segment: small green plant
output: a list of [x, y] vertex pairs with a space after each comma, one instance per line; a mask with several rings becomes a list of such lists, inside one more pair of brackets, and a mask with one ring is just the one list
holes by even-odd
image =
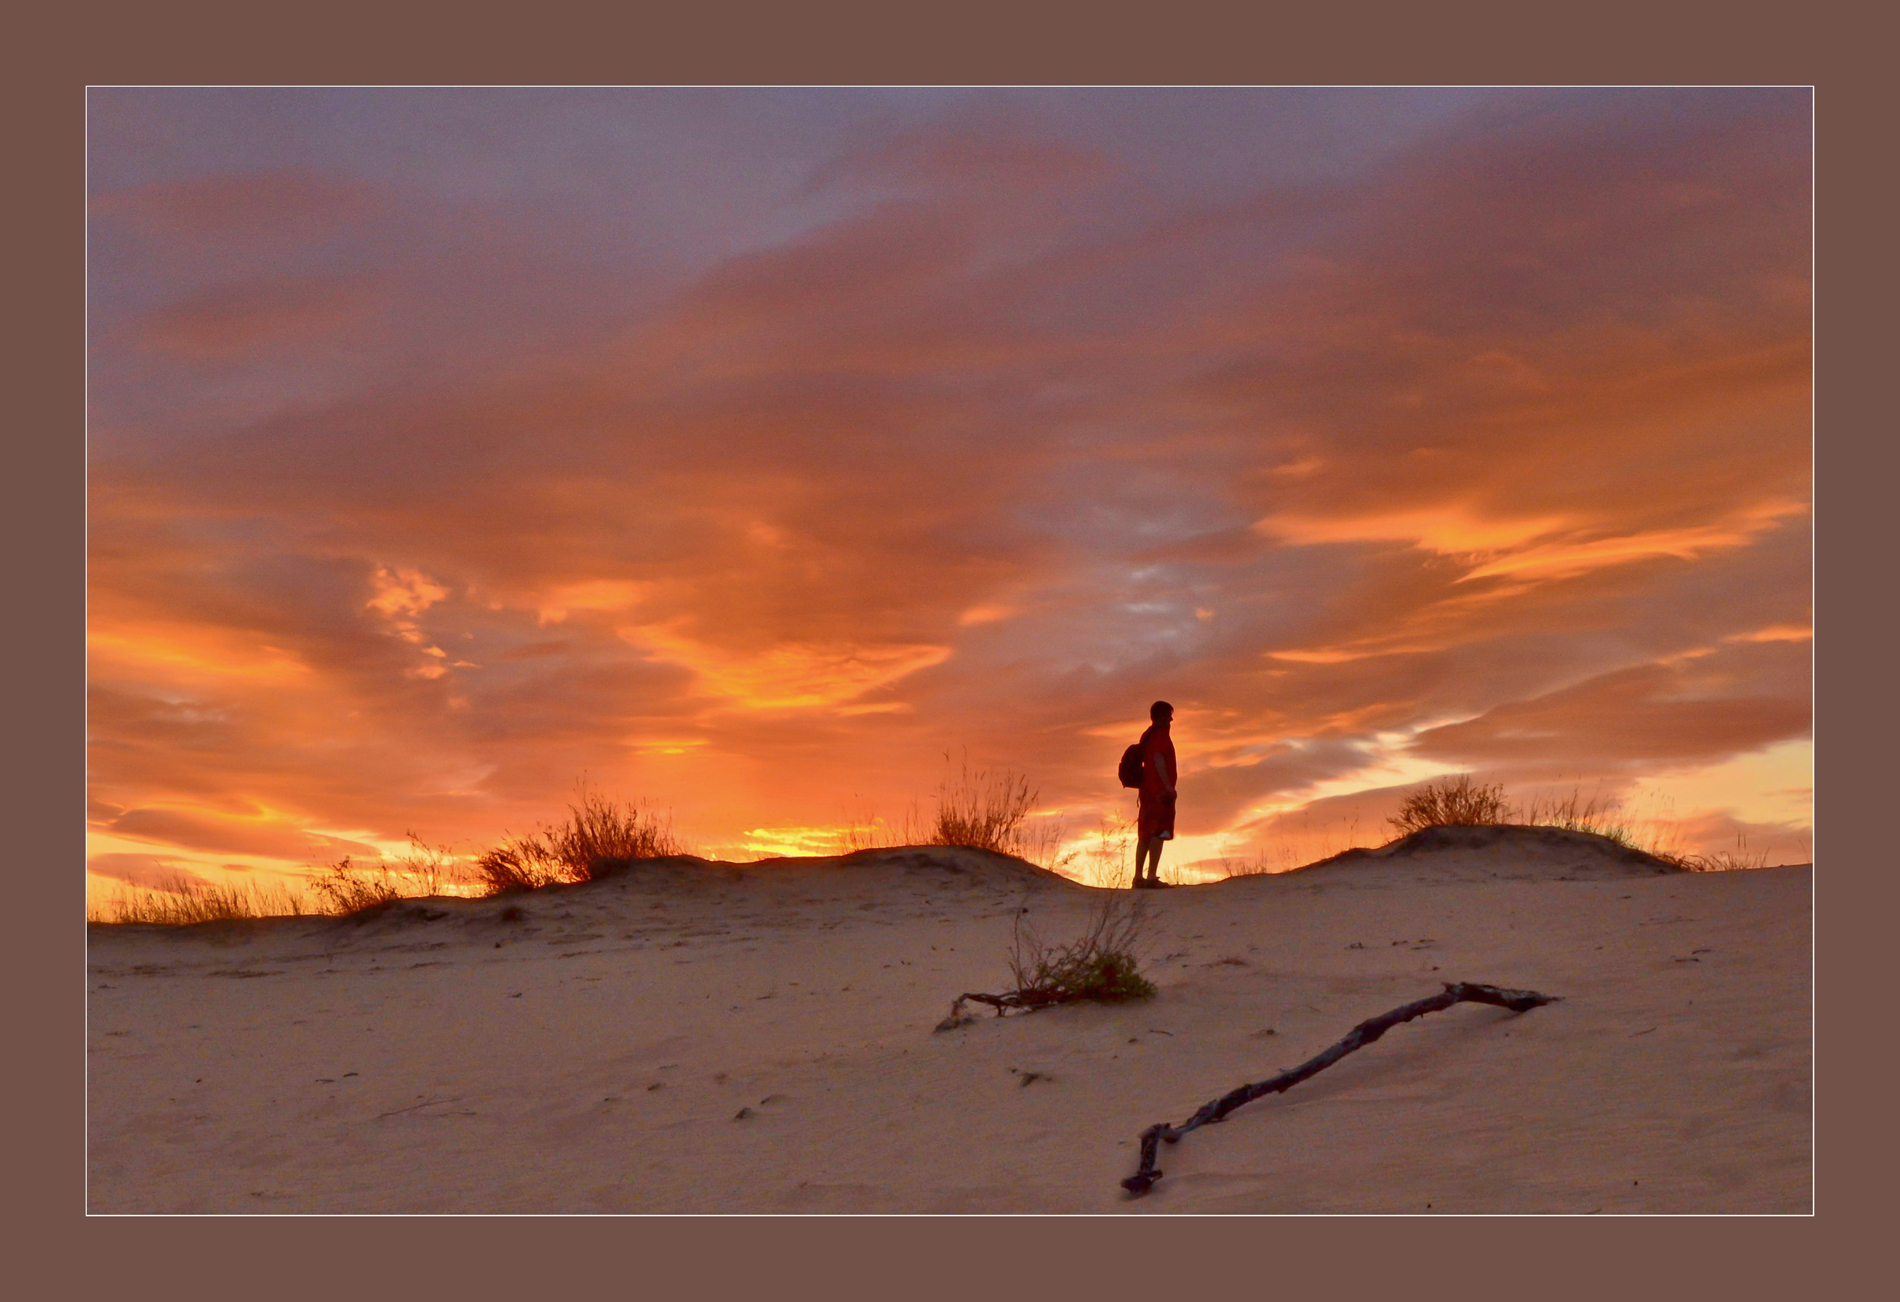
[[1407, 795], [1398, 815], [1387, 819], [1403, 836], [1433, 826], [1503, 825], [1511, 822], [1513, 811], [1503, 798], [1503, 786], [1474, 783], [1469, 773], [1433, 780]]
[[1008, 962], [1017, 998], [1026, 1007], [1076, 1001], [1125, 1002], [1151, 998], [1156, 988], [1138, 972], [1138, 952], [1148, 920], [1143, 899], [1131, 903], [1119, 892], [1106, 892], [1094, 910], [1082, 935], [1068, 943], [1051, 944], [1028, 918], [1028, 909], [1019, 909], [1013, 927]]
[[992, 1007], [999, 1016], [1080, 1001], [1117, 1003], [1148, 999], [1156, 994], [1155, 986], [1138, 972], [1138, 952], [1147, 920], [1143, 900], [1129, 904], [1124, 893], [1104, 892], [1081, 937], [1063, 944], [1050, 944], [1028, 920], [1027, 906], [1017, 908], [1007, 960], [1015, 987], [999, 994], [965, 993], [954, 999], [947, 1016], [934, 1027], [937, 1032], [954, 1030], [976, 1020], [963, 1010], [972, 1001]]

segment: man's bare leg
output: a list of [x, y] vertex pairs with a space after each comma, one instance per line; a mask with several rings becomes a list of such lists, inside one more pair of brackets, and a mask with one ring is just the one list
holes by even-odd
[[1147, 863], [1147, 881], [1158, 881], [1158, 868], [1163, 842], [1158, 835], [1138, 841], [1135, 863], [1135, 881], [1138, 885], [1143, 879], [1143, 864]]

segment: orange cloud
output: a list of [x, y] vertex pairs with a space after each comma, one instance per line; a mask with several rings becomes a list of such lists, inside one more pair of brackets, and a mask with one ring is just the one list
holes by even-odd
[[1574, 517], [1554, 516], [1520, 520], [1480, 518], [1461, 506], [1452, 505], [1447, 508], [1410, 510], [1374, 516], [1319, 518], [1284, 513], [1257, 521], [1253, 528], [1280, 541], [1302, 545], [1371, 541], [1402, 541], [1426, 551], [1459, 556], [1491, 554], [1518, 548], [1575, 524]]
[[181, 808], [141, 808], [126, 811], [104, 825], [103, 829], [115, 835], [168, 844], [194, 850], [292, 860], [322, 856], [337, 858], [345, 854], [377, 856], [377, 848], [361, 842], [307, 831], [295, 820], [276, 815], [235, 816], [212, 811]]
[[1813, 638], [1813, 630], [1809, 627], [1790, 625], [1777, 625], [1766, 628], [1731, 635], [1724, 640], [1749, 642], [1807, 641]]
[[652, 585], [612, 580], [589, 580], [559, 586], [537, 606], [537, 617], [542, 624], [563, 622], [572, 611], [609, 612], [623, 611], [637, 605], [643, 594], [651, 590]]
[[1784, 517], [1806, 514], [1806, 505], [1795, 502], [1769, 502], [1752, 505], [1729, 519], [1705, 525], [1642, 532], [1624, 537], [1609, 537], [1571, 543], [1561, 542], [1523, 548], [1488, 561], [1464, 575], [1464, 581], [1500, 575], [1568, 576], [1599, 567], [1659, 556], [1687, 560], [1707, 551], [1740, 546]]
[[[164, 853], [225, 843], [289, 863], [415, 831], [465, 844], [557, 814], [577, 774], [672, 810], [681, 831], [710, 845], [805, 844], [856, 799], [890, 811], [935, 787], [946, 750], [1028, 772], [1048, 803], [1085, 820], [1119, 807], [1113, 762], [1157, 697], [1178, 705], [1186, 831], [1210, 837], [1357, 786], [1376, 792], [1432, 764], [1624, 778], [1720, 761], [1805, 729], [1809, 551], [1807, 97], [1799, 92], [1427, 92], [1384, 131], [1277, 92], [960, 93], [886, 114], [849, 95], [723, 93], [721, 114], [664, 116], [640, 97], [553, 95], [501, 129], [454, 133], [386, 98], [323, 92], [377, 131], [334, 132], [268, 94], [209, 135], [197, 92], [138, 92], [139, 111], [97, 119], [90, 511], [94, 819]], [[576, 130], [601, 157], [569, 167]]]
[[120, 852], [95, 854], [88, 857], [85, 870], [90, 874], [120, 881], [132, 886], [175, 893], [188, 890], [204, 882], [204, 878], [190, 870], [191, 865], [163, 856]]
[[95, 674], [119, 672], [176, 679], [234, 679], [265, 683], [290, 683], [310, 676], [312, 667], [279, 648], [260, 644], [240, 634], [203, 626], [142, 624], [112, 628], [92, 628], [87, 637], [89, 662]]
[[[702, 691], [729, 701], [740, 708], [773, 710], [836, 707], [950, 658], [952, 647], [925, 645], [790, 644], [770, 647], [753, 654], [735, 654], [681, 635], [667, 625], [620, 628], [621, 637], [661, 659], [693, 670]], [[859, 706], [859, 710], [891, 709], [890, 705]]]

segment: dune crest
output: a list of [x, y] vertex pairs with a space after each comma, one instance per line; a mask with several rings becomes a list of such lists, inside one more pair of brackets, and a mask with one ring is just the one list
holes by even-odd
[[1557, 880], [1592, 881], [1642, 877], [1685, 875], [1683, 868], [1600, 835], [1543, 825], [1431, 826], [1374, 849], [1355, 848], [1291, 871], [1280, 876], [1370, 883], [1379, 879], [1452, 882]]

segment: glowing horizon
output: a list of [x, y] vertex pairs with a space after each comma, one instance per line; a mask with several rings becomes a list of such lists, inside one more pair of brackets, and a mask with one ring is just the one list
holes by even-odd
[[89, 886], [293, 876], [305, 865], [398, 853], [410, 832], [465, 853], [561, 816], [577, 779], [663, 812], [699, 852], [730, 858], [819, 850], [848, 827], [928, 808], [949, 758], [1025, 775], [1074, 854], [1127, 805], [1114, 762], [1158, 697], [1177, 704], [1182, 836], [1163, 866], [1283, 860], [1377, 830], [1411, 783], [1464, 770], [1518, 792], [1603, 791], [1682, 849], [1811, 855], [1809, 101], [1806, 90], [716, 91], [93, 90], [90, 100]]

